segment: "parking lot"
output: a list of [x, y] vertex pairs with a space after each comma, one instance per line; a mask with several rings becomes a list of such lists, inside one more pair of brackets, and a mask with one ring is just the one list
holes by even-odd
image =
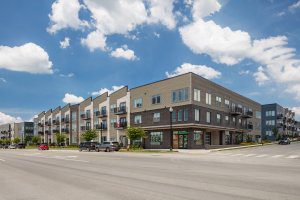
[[79, 199], [151, 199], [233, 199], [299, 199], [300, 191], [300, 142], [289, 145], [274, 145], [252, 148], [217, 152], [187, 153], [134, 153], [112, 152], [82, 152], [71, 150], [52, 150], [48, 151], [28, 150], [0, 150], [0, 170], [1, 176], [0, 199]]

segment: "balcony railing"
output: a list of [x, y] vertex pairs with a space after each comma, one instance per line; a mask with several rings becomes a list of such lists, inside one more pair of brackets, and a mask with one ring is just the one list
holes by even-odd
[[67, 128], [62, 128], [61, 132], [65, 133], [69, 133], [69, 129]]
[[283, 114], [278, 114], [277, 117], [277, 119], [282, 119], [284, 117]]
[[121, 122], [119, 123], [115, 123], [114, 126], [115, 129], [125, 129], [127, 126], [127, 122]]
[[247, 110], [249, 111], [244, 111], [242, 117], [245, 118], [252, 118], [253, 116], [253, 111]]
[[[95, 129], [100, 130], [101, 130], [101, 124], [96, 124], [95, 127]], [[102, 125], [102, 130], [106, 130], [107, 128], [107, 126], [106, 125]]]
[[51, 121], [46, 121], [45, 124], [47, 126], [51, 126]]
[[92, 129], [88, 126], [81, 126], [81, 131], [85, 131], [90, 130]]
[[243, 113], [243, 109], [239, 107], [233, 107], [230, 109], [230, 113], [233, 115], [241, 115]]
[[48, 130], [46, 130], [45, 133], [46, 134], [50, 135], [52, 133]]
[[87, 120], [91, 119], [91, 118], [90, 114], [82, 114], [80, 115], [82, 119]]
[[38, 126], [43, 127], [44, 125], [45, 124], [39, 123], [38, 122]]
[[39, 136], [40, 135], [43, 135], [45, 133], [42, 131], [38, 131]]
[[277, 123], [276, 127], [277, 125], [277, 128], [281, 128], [285, 125], [282, 123]]
[[60, 123], [60, 121], [58, 120], [54, 120], [51, 122], [55, 125], [59, 125]]
[[53, 129], [52, 132], [55, 133], [59, 133], [61, 131], [58, 129]]
[[251, 123], [247, 124], [247, 129], [249, 130], [253, 130], [253, 124], [249, 124]]
[[126, 114], [127, 112], [127, 111], [126, 107], [119, 107], [115, 108], [115, 109], [114, 113], [117, 115]]

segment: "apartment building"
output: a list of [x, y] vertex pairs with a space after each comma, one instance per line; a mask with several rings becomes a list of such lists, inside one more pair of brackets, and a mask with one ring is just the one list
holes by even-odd
[[0, 127], [0, 138], [3, 139], [8, 139], [12, 140], [17, 137], [21, 139], [21, 140], [23, 143], [26, 136], [33, 137], [34, 133], [34, 127], [33, 122], [19, 122], [17, 123], [11, 123], [1, 124]]
[[72, 104], [68, 104], [61, 108], [61, 133], [63, 133], [67, 135], [66, 144], [71, 145], [78, 144], [79, 142], [79, 104], [71, 105]]
[[109, 131], [110, 133], [110, 126], [108, 126], [109, 114], [109, 99], [108, 92], [106, 92], [93, 99], [93, 111], [94, 117], [93, 126], [94, 128], [97, 132], [98, 137], [95, 139], [100, 142], [106, 141], [111, 138], [110, 137]]
[[45, 130], [46, 130], [45, 127], [46, 129], [45, 124], [45, 111], [42, 111], [35, 120], [36, 121], [38, 122], [38, 127], [37, 125], [38, 131], [37, 129], [38, 136], [39, 136], [42, 143], [46, 142], [46, 137], [45, 133], [46, 135]]
[[109, 95], [109, 127], [109, 141], [117, 141], [123, 145], [127, 146], [127, 142], [125, 130], [129, 125], [130, 127], [130, 91], [129, 91], [127, 86], [126, 86], [122, 88]]
[[296, 129], [295, 112], [276, 103], [272, 103], [274, 104], [270, 104], [262, 105], [262, 135], [263, 139], [274, 140], [276, 140], [274, 133], [274, 130], [278, 130], [279, 135], [285, 135], [292, 136], [296, 133]]
[[7, 124], [1, 124], [0, 127], [0, 139], [11, 139], [11, 133], [12, 135], [11, 131], [12, 133], [12, 128], [10, 123], [5, 123]]
[[[93, 101], [92, 97], [86, 98], [83, 102], [79, 103], [79, 114], [80, 112], [79, 122], [80, 128], [79, 135], [82, 135], [85, 131], [90, 130], [93, 128], [93, 117], [94, 119], [93, 112]], [[81, 140], [80, 136], [79, 139], [80, 140]]]
[[261, 132], [261, 105], [254, 101], [238, 94], [193, 73], [188, 73], [182, 75], [148, 84], [134, 88], [130, 90], [130, 121], [132, 125], [141, 127], [147, 131], [147, 137], [144, 141], [144, 147], [153, 149], [170, 148], [187, 148], [192, 149], [203, 148], [215, 145], [228, 145], [235, 144], [249, 137], [253, 140], [260, 138]]

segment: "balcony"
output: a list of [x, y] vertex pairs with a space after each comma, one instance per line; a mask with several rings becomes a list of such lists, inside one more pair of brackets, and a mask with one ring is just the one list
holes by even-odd
[[282, 123], [277, 123], [276, 127], [279, 128], [281, 128], [285, 125]]
[[59, 133], [61, 131], [58, 129], [53, 129], [52, 132], [55, 133]]
[[91, 118], [90, 114], [81, 114], [80, 117], [84, 120], [90, 120]]
[[38, 123], [39, 128], [40, 127], [41, 127], [45, 126], [41, 123]]
[[92, 129], [88, 126], [81, 126], [81, 131], [85, 131], [90, 130]]
[[250, 123], [246, 125], [246, 129], [251, 130], [253, 130], [253, 124], [250, 124]]
[[115, 129], [120, 130], [125, 129], [127, 126], [127, 122], [123, 122], [119, 123], [115, 123], [114, 126]]
[[[95, 127], [96, 130], [101, 130], [101, 124], [96, 124]], [[107, 126], [106, 125], [102, 125], [102, 130], [106, 130], [107, 128]]]
[[61, 124], [60, 123], [60, 121], [58, 120], [54, 120], [53, 119], [52, 124], [57, 125]]
[[46, 129], [45, 134], [51, 135], [51, 131], [47, 130]]
[[45, 124], [47, 126], [51, 126], [51, 121], [46, 121]]
[[38, 131], [39, 136], [40, 135], [44, 135], [44, 132], [42, 131]]
[[230, 114], [235, 116], [239, 115], [242, 115], [243, 111], [242, 108], [238, 107], [232, 107], [230, 110]]
[[116, 107], [114, 112], [116, 115], [120, 115], [128, 113], [127, 112], [127, 111], [126, 107], [118, 107], [117, 109]]
[[283, 114], [278, 114], [277, 117], [277, 119], [283, 119], [284, 115], [283, 117]]
[[61, 132], [64, 133], [69, 133], [69, 129], [67, 128], [62, 128]]
[[96, 117], [99, 117], [101, 113], [99, 112], [101, 111], [95, 111], [94, 114]]
[[243, 113], [242, 117], [245, 118], [252, 118], [253, 116], [253, 111], [248, 111], [250, 110], [243, 112]]

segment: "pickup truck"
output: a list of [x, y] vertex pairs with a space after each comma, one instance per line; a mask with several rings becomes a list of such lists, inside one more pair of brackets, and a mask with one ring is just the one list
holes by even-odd
[[117, 142], [112, 142], [106, 141], [101, 144], [97, 144], [95, 147], [95, 149], [97, 152], [102, 151], [108, 152], [115, 151], [119, 151], [120, 147], [119, 143]]

